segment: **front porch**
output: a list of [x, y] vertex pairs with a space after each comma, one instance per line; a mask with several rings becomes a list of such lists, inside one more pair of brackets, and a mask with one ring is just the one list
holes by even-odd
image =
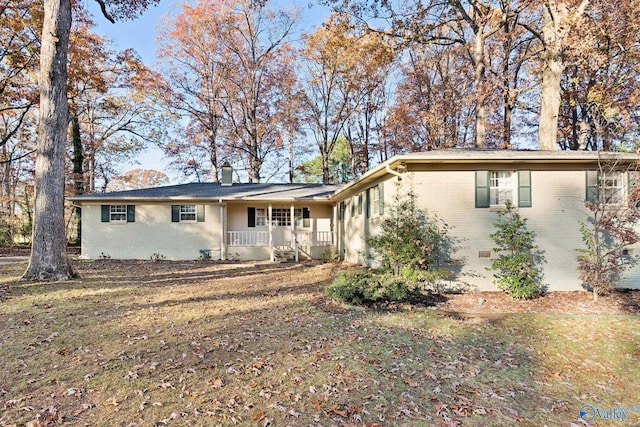
[[282, 258], [298, 261], [302, 259], [320, 259], [336, 251], [333, 227], [333, 211], [330, 206], [306, 204], [302, 206], [294, 204], [285, 207], [279, 204], [251, 204], [226, 205], [227, 226], [223, 238], [223, 259], [269, 259], [273, 261]]
[[241, 231], [227, 231], [226, 238], [227, 256], [233, 255], [234, 251], [240, 251], [240, 253], [260, 258], [264, 257], [265, 252], [272, 261], [276, 259], [279, 252], [290, 252], [296, 262], [302, 259], [317, 259], [322, 258], [326, 251], [335, 253], [334, 236], [331, 231], [280, 230], [262, 231]]

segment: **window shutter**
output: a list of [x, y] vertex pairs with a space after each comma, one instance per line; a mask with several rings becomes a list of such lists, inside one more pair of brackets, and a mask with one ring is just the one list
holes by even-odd
[[585, 200], [589, 202], [596, 203], [598, 202], [598, 193], [599, 195], [598, 186], [598, 179], [599, 171], [595, 170], [586, 170], [585, 175], [586, 189]]
[[306, 207], [304, 208], [302, 208], [303, 226], [303, 227], [307, 228], [310, 227], [310, 209]]
[[379, 196], [379, 215], [382, 216], [384, 215], [384, 183], [382, 182], [377, 185]]
[[135, 205], [127, 205], [127, 222], [135, 222]]
[[364, 206], [365, 214], [366, 218], [370, 218], [370, 209], [371, 195], [371, 191], [376, 191], [376, 189], [367, 189], [365, 193], [365, 208]]
[[205, 218], [204, 205], [197, 205], [197, 222], [204, 222]]
[[180, 205], [172, 205], [172, 222], [180, 222]]
[[489, 171], [485, 170], [480, 170], [475, 172], [475, 208], [488, 208], [490, 205], [490, 188]]
[[363, 212], [363, 194], [362, 192], [358, 194], [357, 199], [357, 203], [358, 203], [357, 207], [358, 211], [357, 210], [358, 215], [361, 215]]
[[248, 214], [248, 227], [252, 227], [252, 228], [256, 226], [256, 208], [254, 207], [249, 207], [247, 208]]
[[101, 222], [110, 222], [110, 205], [101, 205]]
[[518, 207], [532, 207], [532, 200], [531, 177], [531, 170], [518, 170]]
[[340, 221], [344, 220], [345, 216], [345, 209], [346, 211], [345, 202], [343, 201], [339, 203], [338, 208], [338, 218]]

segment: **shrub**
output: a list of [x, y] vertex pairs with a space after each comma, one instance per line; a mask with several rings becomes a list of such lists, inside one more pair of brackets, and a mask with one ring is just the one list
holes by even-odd
[[455, 250], [456, 240], [449, 235], [447, 224], [434, 214], [429, 215], [426, 210], [420, 209], [416, 204], [416, 197], [412, 190], [404, 194], [399, 183], [394, 198], [380, 224], [380, 231], [374, 235], [367, 236], [367, 243], [372, 249], [371, 258], [377, 258], [382, 266], [388, 268], [397, 277], [402, 277], [407, 280], [433, 284], [447, 274], [446, 268], [451, 261], [451, 255]]
[[543, 260], [542, 255], [535, 244], [535, 233], [526, 227], [527, 219], [520, 216], [511, 202], [507, 201], [506, 208], [498, 213], [498, 220], [494, 225], [497, 231], [490, 235], [497, 246], [492, 250], [499, 254], [498, 258], [493, 260], [492, 265], [489, 269], [496, 272], [494, 282], [500, 290], [504, 291], [514, 298], [531, 298], [542, 290], [542, 273], [538, 265]]
[[350, 304], [359, 305], [377, 303], [400, 302], [408, 302], [413, 301], [420, 297], [421, 293], [419, 287], [413, 283], [406, 280], [404, 278], [395, 276], [386, 272], [376, 272], [371, 270], [359, 269], [339, 273], [331, 285], [326, 288], [326, 293], [329, 298], [345, 302]]
[[586, 247], [577, 249], [578, 253], [578, 265], [579, 277], [587, 288], [592, 290], [594, 302], [600, 294], [605, 294], [615, 287], [622, 277], [625, 270], [632, 268], [638, 263], [639, 258], [629, 253], [628, 248], [640, 241], [640, 235], [637, 226], [640, 221], [640, 210], [638, 206], [640, 199], [640, 188], [636, 184], [630, 191], [626, 201], [622, 203], [614, 203], [609, 201], [602, 177], [615, 172], [614, 164], [610, 170], [602, 167], [598, 174], [597, 197], [584, 203], [590, 214], [587, 222], [580, 222], [580, 230]]

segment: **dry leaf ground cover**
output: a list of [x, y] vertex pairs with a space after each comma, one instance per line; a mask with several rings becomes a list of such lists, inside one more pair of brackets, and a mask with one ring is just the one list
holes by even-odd
[[[364, 309], [337, 305], [324, 300], [323, 288], [332, 278], [336, 265], [306, 264], [95, 261], [76, 263], [83, 280], [56, 284], [14, 283], [26, 266], [22, 263], [0, 263], [0, 284], [12, 284], [11, 296], [0, 303], [0, 425], [154, 426], [159, 425], [192, 426], [240, 425], [259, 426], [443, 426], [581, 425], [578, 411], [583, 404], [603, 408], [640, 406], [640, 319], [634, 315], [581, 314], [573, 315], [523, 313], [485, 317], [450, 316], [429, 308]], [[640, 413], [631, 412], [624, 421], [598, 420], [590, 425], [640, 425]]]

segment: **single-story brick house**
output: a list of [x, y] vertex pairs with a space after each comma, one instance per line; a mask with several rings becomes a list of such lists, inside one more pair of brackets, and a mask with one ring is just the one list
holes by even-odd
[[[576, 249], [584, 246], [579, 223], [587, 220], [588, 211], [584, 203], [599, 185], [604, 185], [614, 201], [623, 199], [635, 182], [635, 170], [640, 158], [637, 154], [576, 151], [534, 151], [453, 149], [395, 156], [352, 182], [342, 185], [298, 184], [232, 184], [228, 178], [222, 183], [200, 183], [70, 197], [72, 201], [82, 207], [82, 256], [86, 258], [105, 256], [126, 259], [149, 259], [154, 253], [170, 259], [196, 259], [202, 256], [218, 259], [276, 259], [280, 251], [287, 251], [295, 258], [321, 258], [331, 253], [348, 262], [366, 264], [368, 250], [364, 236], [377, 231], [385, 209], [395, 192], [413, 190], [418, 205], [443, 219], [460, 242], [455, 258], [460, 261], [450, 285], [483, 290], [494, 289], [492, 273], [486, 270], [491, 264], [494, 243], [490, 237], [499, 211], [511, 199], [536, 235], [536, 243], [545, 254], [544, 279], [550, 290], [577, 290], [583, 288], [577, 274]], [[640, 288], [640, 267], [629, 271], [622, 287]]]

